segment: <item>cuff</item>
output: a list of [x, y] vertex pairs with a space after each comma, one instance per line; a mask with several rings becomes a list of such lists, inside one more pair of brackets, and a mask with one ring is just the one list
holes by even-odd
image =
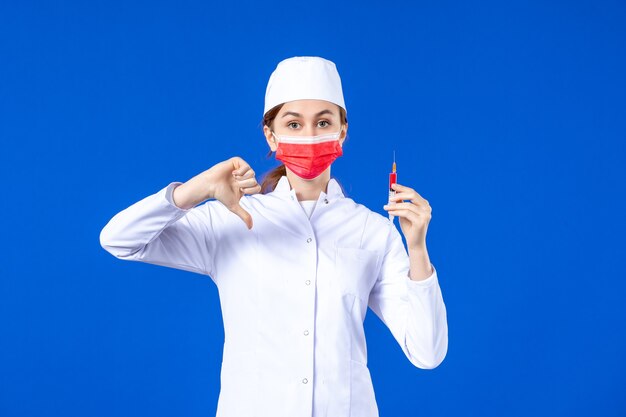
[[180, 207], [179, 207], [174, 203], [172, 195], [173, 193], [174, 188], [184, 183], [176, 181], [175, 181], [173, 182], [172, 182], [166, 187], [165, 192], [165, 198], [172, 206], [181, 211], [186, 212], [190, 210], [192, 209], [184, 209]]
[[409, 275], [407, 275], [408, 286], [409, 285], [416, 287], [428, 287], [434, 285], [437, 281], [438, 280], [437, 276], [437, 272], [433, 264], [431, 263], [432, 270], [432, 274], [427, 278], [422, 280], [415, 280], [411, 279]]

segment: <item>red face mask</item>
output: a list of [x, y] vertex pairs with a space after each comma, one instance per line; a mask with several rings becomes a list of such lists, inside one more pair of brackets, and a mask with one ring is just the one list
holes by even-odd
[[314, 136], [293, 136], [277, 135], [272, 132], [275, 138], [280, 139], [277, 144], [276, 159], [280, 160], [292, 171], [301, 178], [308, 179], [313, 179], [320, 175], [338, 157], [342, 155], [342, 148], [338, 140], [341, 130], [339, 132]]

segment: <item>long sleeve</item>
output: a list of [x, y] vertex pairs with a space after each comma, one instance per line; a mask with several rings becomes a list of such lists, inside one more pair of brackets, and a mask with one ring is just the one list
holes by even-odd
[[437, 272], [432, 264], [433, 274], [422, 282], [409, 279], [409, 258], [402, 242], [402, 238], [395, 226], [391, 225], [386, 248], [379, 275], [370, 294], [368, 305], [389, 329], [411, 363], [421, 369], [432, 369], [441, 364], [447, 354], [448, 340], [447, 314], [437, 276]]
[[172, 197], [173, 189], [183, 183], [173, 182], [156, 193], [146, 197], [118, 213], [105, 225], [100, 234], [100, 244], [107, 251], [119, 259], [144, 262], [209, 275], [213, 280], [214, 258], [216, 239], [207, 204], [188, 209], [181, 209], [173, 203]]

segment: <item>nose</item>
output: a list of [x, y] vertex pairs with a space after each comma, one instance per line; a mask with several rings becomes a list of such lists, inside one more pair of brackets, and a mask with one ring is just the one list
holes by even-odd
[[318, 126], [314, 125], [308, 124], [303, 130], [303, 135], [308, 136], [312, 136], [316, 135], [317, 127]]

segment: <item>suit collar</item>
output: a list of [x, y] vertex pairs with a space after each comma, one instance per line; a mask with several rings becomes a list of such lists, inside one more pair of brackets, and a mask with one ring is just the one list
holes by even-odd
[[[332, 177], [327, 184], [327, 192], [321, 191], [320, 195], [318, 199], [332, 201], [339, 198], [343, 198], [344, 196], [340, 186], [337, 181]], [[292, 188], [286, 175], [283, 175], [279, 180], [275, 188], [272, 193], [274, 193], [283, 197], [289, 197], [293, 199], [293, 200], [297, 200], [296, 191]]]

